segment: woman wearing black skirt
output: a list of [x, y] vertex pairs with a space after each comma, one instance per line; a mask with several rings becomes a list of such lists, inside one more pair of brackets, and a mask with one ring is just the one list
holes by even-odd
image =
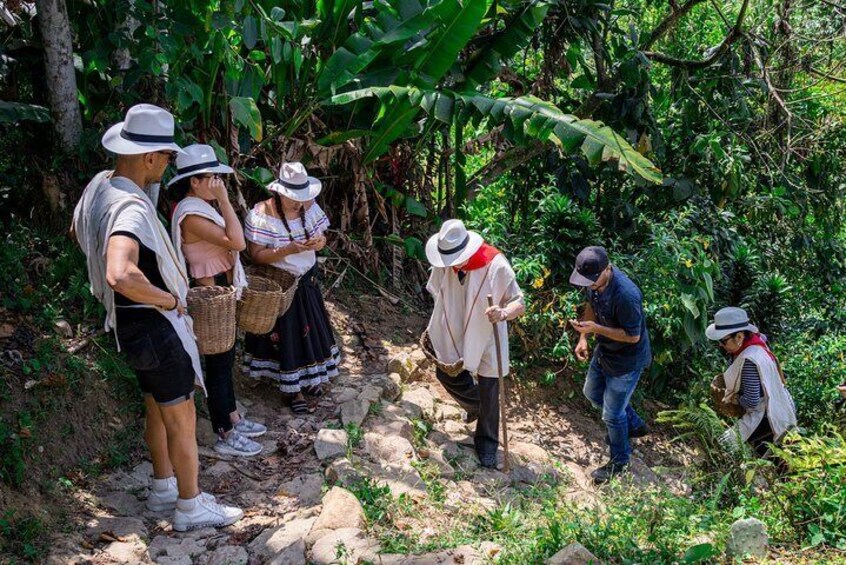
[[320, 290], [315, 281], [317, 267], [316, 254], [327, 243], [323, 233], [329, 226], [328, 218], [314, 200], [321, 190], [321, 181], [308, 175], [301, 163], [283, 163], [279, 178], [267, 187], [273, 195], [270, 199], [258, 203], [249, 213], [245, 223], [245, 234], [253, 262], [283, 269], [299, 278], [298, 287], [289, 310], [278, 319], [271, 333], [263, 335], [246, 334], [243, 372], [253, 378], [269, 378], [278, 383], [279, 389], [290, 399], [292, 410], [298, 415], [309, 411], [304, 395], [322, 396], [322, 385], [338, 374], [340, 356]]

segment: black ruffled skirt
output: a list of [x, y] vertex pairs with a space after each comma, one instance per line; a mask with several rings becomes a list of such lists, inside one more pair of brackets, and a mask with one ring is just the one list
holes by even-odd
[[262, 335], [246, 334], [243, 361], [243, 373], [252, 378], [268, 378], [278, 383], [281, 392], [295, 394], [306, 388], [328, 382], [330, 378], [337, 376], [340, 362], [340, 352], [335, 340], [321, 292], [315, 280], [317, 264], [300, 278], [298, 287], [289, 310], [278, 319], [271, 333]]

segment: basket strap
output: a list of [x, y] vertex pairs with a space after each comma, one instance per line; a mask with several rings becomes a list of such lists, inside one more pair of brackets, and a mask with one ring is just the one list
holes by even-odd
[[488, 273], [490, 269], [490, 263], [486, 268], [482, 281], [479, 286], [470, 308], [466, 313], [466, 317], [463, 330], [465, 335], [471, 319], [472, 317], [473, 311], [477, 302], [482, 289], [487, 278]]
[[[457, 347], [457, 345], [449, 324], [449, 320], [448, 316], [444, 315], [444, 321], [447, 331], [449, 335], [454, 349], [459, 358], [463, 357], [462, 356]], [[439, 291], [441, 296], [441, 300], [444, 301], [445, 299], [443, 295], [443, 291], [442, 287]]]

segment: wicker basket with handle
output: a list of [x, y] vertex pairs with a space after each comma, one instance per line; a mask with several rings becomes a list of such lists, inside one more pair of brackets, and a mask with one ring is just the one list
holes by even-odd
[[291, 305], [298, 286], [299, 279], [294, 275], [283, 269], [278, 268], [271, 265], [251, 265], [247, 270], [248, 274], [258, 276], [272, 281], [279, 285], [283, 293], [282, 299], [279, 307], [278, 316], [282, 316], [287, 312]]
[[738, 404], [726, 403], [723, 399], [725, 394], [726, 386], [723, 374], [719, 374], [712, 380], [711, 387], [711, 392], [712, 398], [716, 412], [724, 416], [733, 418], [742, 417], [745, 413], [745, 409]]
[[193, 327], [200, 353], [206, 355], [222, 353], [231, 349], [235, 343], [236, 331], [236, 300], [234, 287], [210, 286], [200, 286], [189, 289], [187, 296], [188, 311], [193, 321]]
[[272, 331], [278, 317], [279, 306], [284, 294], [278, 284], [271, 280], [253, 275], [247, 275], [248, 286], [242, 290], [242, 296], [238, 306], [237, 319], [238, 327], [249, 333], [258, 334], [266, 334]]
[[456, 377], [464, 370], [463, 359], [451, 364], [444, 363], [438, 360], [435, 354], [428, 331], [425, 329], [420, 338], [419, 344], [424, 354], [435, 366], [446, 374], [451, 377]]

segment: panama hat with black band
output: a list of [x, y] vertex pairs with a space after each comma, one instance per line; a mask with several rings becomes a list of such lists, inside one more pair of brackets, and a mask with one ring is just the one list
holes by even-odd
[[278, 179], [267, 185], [267, 189], [274, 192], [277, 192], [290, 199], [299, 202], [306, 202], [315, 199], [320, 193], [322, 189], [322, 184], [320, 180], [314, 177], [309, 176], [304, 166], [298, 162], [289, 162], [281, 165]]
[[120, 155], [137, 155], [162, 151], [183, 152], [182, 148], [176, 144], [174, 139], [175, 125], [174, 118], [170, 112], [151, 104], [139, 104], [132, 107], [127, 111], [124, 121], [113, 125], [103, 136], [101, 142], [104, 148], [113, 153]]
[[715, 313], [714, 318], [714, 323], [710, 324], [706, 330], [706, 337], [710, 340], [715, 341], [719, 341], [726, 337], [742, 331], [747, 331], [755, 334], [759, 333], [758, 327], [750, 323], [747, 313], [744, 309], [736, 307], [725, 307]]
[[484, 241], [481, 235], [466, 228], [462, 221], [454, 219], [445, 222], [438, 233], [428, 239], [425, 250], [428, 261], [435, 267], [447, 267], [459, 265], [470, 259], [482, 245]]
[[231, 174], [235, 171], [230, 167], [224, 164], [220, 163], [212, 147], [208, 145], [200, 144], [194, 144], [184, 148], [184, 152], [178, 155], [176, 161], [177, 173], [168, 183], [168, 187], [182, 179], [188, 177], [205, 174]]

